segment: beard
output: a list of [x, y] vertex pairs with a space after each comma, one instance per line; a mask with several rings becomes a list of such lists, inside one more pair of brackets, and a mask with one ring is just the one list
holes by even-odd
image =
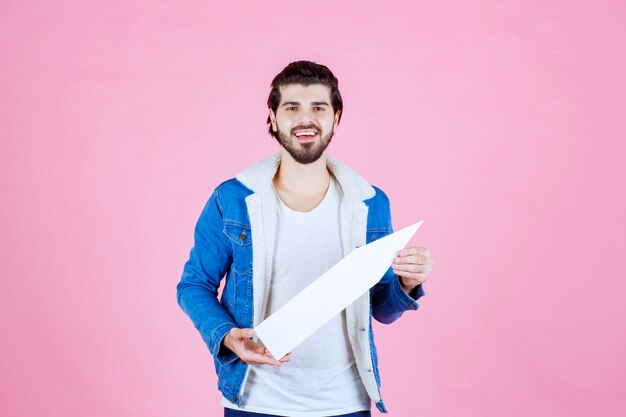
[[328, 146], [333, 136], [332, 130], [325, 136], [321, 136], [321, 131], [319, 139], [311, 142], [299, 142], [291, 136], [286, 135], [282, 131], [278, 130], [278, 141], [287, 151], [296, 162], [303, 164], [309, 164], [317, 161]]

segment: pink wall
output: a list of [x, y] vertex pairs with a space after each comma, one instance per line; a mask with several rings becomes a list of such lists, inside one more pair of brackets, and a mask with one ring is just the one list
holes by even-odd
[[393, 416], [618, 416], [626, 405], [626, 335], [624, 321], [626, 204], [625, 7], [623, 1], [561, 1], [355, 2], [338, 7], [337, 2], [214, 2], [3, 2], [0, 6], [0, 198], [0, 273], [2, 278], [0, 412], [4, 416], [218, 416], [218, 394], [211, 357], [195, 329], [176, 303], [175, 288], [192, 243], [193, 225], [214, 186], [278, 148], [267, 134], [265, 102], [271, 78], [292, 60], [309, 59], [328, 65], [339, 78], [346, 111], [329, 151], [390, 195], [396, 228], [424, 218], [425, 223], [412, 242], [432, 249], [436, 264], [419, 311], [387, 327], [377, 324], [384, 398]]

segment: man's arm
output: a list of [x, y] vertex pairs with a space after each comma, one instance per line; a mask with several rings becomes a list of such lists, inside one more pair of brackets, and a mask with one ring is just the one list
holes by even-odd
[[274, 359], [267, 350], [250, 339], [254, 334], [253, 329], [239, 329], [233, 318], [217, 299], [217, 291], [221, 280], [232, 263], [232, 255], [230, 243], [223, 232], [223, 218], [219, 200], [219, 191], [216, 189], [207, 203], [196, 225], [194, 235], [195, 242], [184, 268], [181, 280], [177, 286], [177, 301], [181, 308], [191, 319], [215, 359], [222, 364], [227, 364], [239, 358], [245, 362], [257, 364], [269, 364], [279, 366], [290, 359], [289, 354], [279, 360]]
[[[403, 287], [402, 279], [396, 274], [390, 266], [379, 282], [370, 290], [371, 297], [372, 315], [377, 321], [387, 324], [394, 322], [407, 310], [415, 310], [419, 308], [417, 300], [425, 294], [422, 283], [410, 289], [408, 293]], [[389, 230], [389, 234], [393, 232], [389, 199], [382, 190], [377, 189], [381, 196], [379, 203], [384, 214], [387, 229]]]
[[217, 291], [221, 280], [232, 263], [232, 250], [229, 242], [223, 232], [223, 219], [221, 210], [219, 206], [219, 194], [217, 188], [207, 202], [196, 224], [194, 234], [194, 245], [190, 252], [189, 258], [184, 266], [182, 277], [177, 286], [177, 302], [182, 309], [189, 317], [205, 342], [211, 354], [221, 363], [227, 363], [236, 359], [236, 355], [231, 351], [222, 347], [222, 340], [232, 328], [238, 327], [231, 315], [227, 312], [217, 299]]

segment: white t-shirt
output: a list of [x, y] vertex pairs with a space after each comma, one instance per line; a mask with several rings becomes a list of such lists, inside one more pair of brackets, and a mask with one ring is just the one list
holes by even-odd
[[[291, 360], [278, 367], [270, 365], [250, 365], [250, 370], [244, 389], [241, 408], [223, 398], [220, 404], [226, 407], [253, 412], [286, 416], [304, 416], [311, 417], [344, 414], [370, 409], [370, 400], [359, 376], [347, 335], [345, 310], [291, 351]], [[274, 264], [266, 314], [269, 316], [329, 269], [343, 257], [339, 218], [339, 208], [342, 192], [333, 176], [323, 200], [312, 211], [300, 212], [287, 207], [276, 194], [279, 204], [276, 243], [274, 254]]]

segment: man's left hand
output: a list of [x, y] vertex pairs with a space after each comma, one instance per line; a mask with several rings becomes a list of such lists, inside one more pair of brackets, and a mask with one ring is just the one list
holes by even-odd
[[408, 293], [427, 279], [432, 270], [432, 266], [434, 262], [431, 256], [431, 252], [427, 248], [415, 246], [406, 248], [398, 252], [398, 257], [397, 255], [392, 264], [392, 269], [394, 273], [400, 276], [403, 289]]

